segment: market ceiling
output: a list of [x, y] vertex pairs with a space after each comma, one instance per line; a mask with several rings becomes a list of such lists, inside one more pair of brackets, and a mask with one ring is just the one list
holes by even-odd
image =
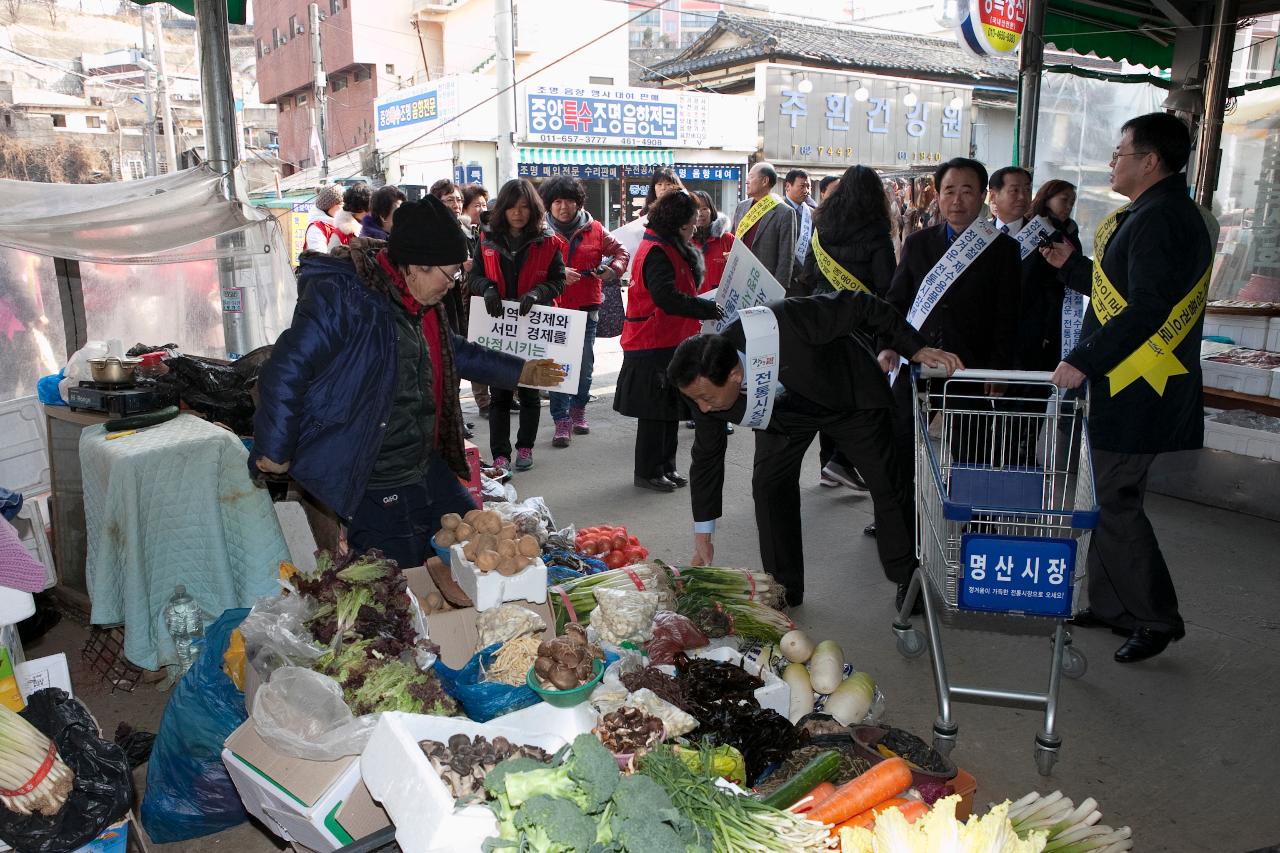
[[[1170, 68], [1173, 60], [1173, 46], [1179, 27], [1194, 26], [1196, 21], [1211, 19], [1216, 0], [1047, 0], [1044, 34], [1045, 42], [1060, 50], [1071, 50], [1084, 55], [1095, 53], [1101, 57], [1151, 67]], [[1239, 11], [1241, 19], [1280, 11], [1280, 0], [1241, 0]]]

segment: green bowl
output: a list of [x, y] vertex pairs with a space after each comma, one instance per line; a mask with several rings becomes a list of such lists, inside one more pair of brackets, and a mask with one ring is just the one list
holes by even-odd
[[590, 680], [579, 687], [567, 690], [542, 689], [532, 666], [527, 674], [526, 681], [528, 686], [545, 701], [555, 707], [564, 708], [574, 707], [586, 701], [594, 687], [601, 681], [605, 667], [603, 661], [595, 659], [593, 663], [594, 675]]

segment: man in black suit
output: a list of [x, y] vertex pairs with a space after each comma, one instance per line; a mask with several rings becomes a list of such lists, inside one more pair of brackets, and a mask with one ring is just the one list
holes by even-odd
[[[829, 434], [862, 474], [870, 490], [877, 522], [883, 532], [877, 542], [884, 573], [904, 591], [914, 566], [914, 504], [909, 482], [903, 480], [895, 462], [891, 426], [892, 395], [876, 359], [873, 338], [886, 341], [918, 362], [952, 371], [963, 367], [956, 355], [926, 346], [923, 338], [885, 301], [864, 292], [842, 291], [776, 301], [768, 306], [777, 323], [778, 386], [771, 416], [764, 428], [757, 429], [752, 486], [763, 566], [786, 588], [788, 604], [799, 605], [803, 597], [803, 553], [799, 481], [802, 459], [817, 432]], [[699, 411], [689, 479], [695, 524], [694, 565], [709, 565], [714, 558], [713, 536], [715, 520], [721, 515], [726, 439], [725, 421], [741, 423], [746, 413], [744, 351], [751, 349], [740, 318], [718, 335], [699, 335], [679, 345], [668, 369], [668, 378]]]

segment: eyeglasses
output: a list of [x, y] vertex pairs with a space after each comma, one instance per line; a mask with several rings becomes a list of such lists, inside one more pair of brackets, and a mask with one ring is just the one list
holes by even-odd
[[1117, 149], [1112, 152], [1110, 162], [1113, 163], [1122, 157], [1137, 156], [1145, 156], [1151, 153], [1150, 151], [1139, 151], [1123, 153]]
[[444, 267], [436, 267], [454, 284], [460, 285], [463, 282], [464, 274], [462, 267], [460, 266], [450, 274]]

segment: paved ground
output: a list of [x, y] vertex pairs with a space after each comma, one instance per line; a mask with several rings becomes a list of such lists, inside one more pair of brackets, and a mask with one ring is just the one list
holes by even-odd
[[[1280, 760], [1277, 731], [1280, 578], [1280, 525], [1154, 495], [1147, 502], [1182, 597], [1188, 637], [1157, 659], [1125, 668], [1110, 660], [1120, 641], [1107, 632], [1080, 631], [1076, 645], [1089, 656], [1089, 670], [1081, 681], [1064, 681], [1060, 708], [1061, 760], [1048, 780], [1037, 775], [1031, 748], [1041, 719], [1035, 713], [973, 705], [957, 706], [960, 737], [953, 757], [979, 780], [979, 803], [1060, 789], [1075, 800], [1096, 797], [1108, 824], [1133, 826], [1137, 851], [1253, 851], [1280, 841], [1280, 812], [1271, 806], [1274, 768]], [[872, 542], [860, 534], [870, 517], [868, 499], [817, 486], [816, 444], [807, 461], [803, 494], [807, 567], [806, 603], [792, 614], [815, 638], [835, 638], [858, 667], [874, 674], [888, 698], [890, 721], [928, 738], [936, 707], [928, 656], [908, 661], [898, 656], [890, 628], [892, 587], [881, 577]], [[662, 495], [635, 489], [629, 481], [635, 422], [614, 415], [607, 399], [619, 361], [615, 342], [601, 342], [600, 400], [589, 408], [593, 432], [563, 451], [550, 448], [550, 420], [545, 412], [533, 470], [515, 478], [521, 496], [544, 495], [561, 524], [626, 523], [660, 559], [686, 561], [690, 550], [688, 493]], [[1048, 640], [954, 631], [944, 636], [953, 680], [1037, 690], [1047, 677]], [[743, 431], [731, 439], [725, 510], [717, 541], [717, 563], [758, 567], [758, 547], [749, 496], [751, 437]], [[165, 699], [150, 686], [131, 694], [106, 695], [76, 661], [76, 687], [109, 732], [121, 718], [154, 731]], [[249, 825], [198, 841], [154, 847], [159, 851], [269, 851], [279, 846], [259, 828]], [[76, 626], [60, 626], [49, 638], [27, 650], [32, 657], [63, 649], [74, 657], [86, 634]], [[681, 429], [681, 465], [687, 464], [691, 432]], [[476, 440], [483, 448], [487, 434], [482, 424]]]

